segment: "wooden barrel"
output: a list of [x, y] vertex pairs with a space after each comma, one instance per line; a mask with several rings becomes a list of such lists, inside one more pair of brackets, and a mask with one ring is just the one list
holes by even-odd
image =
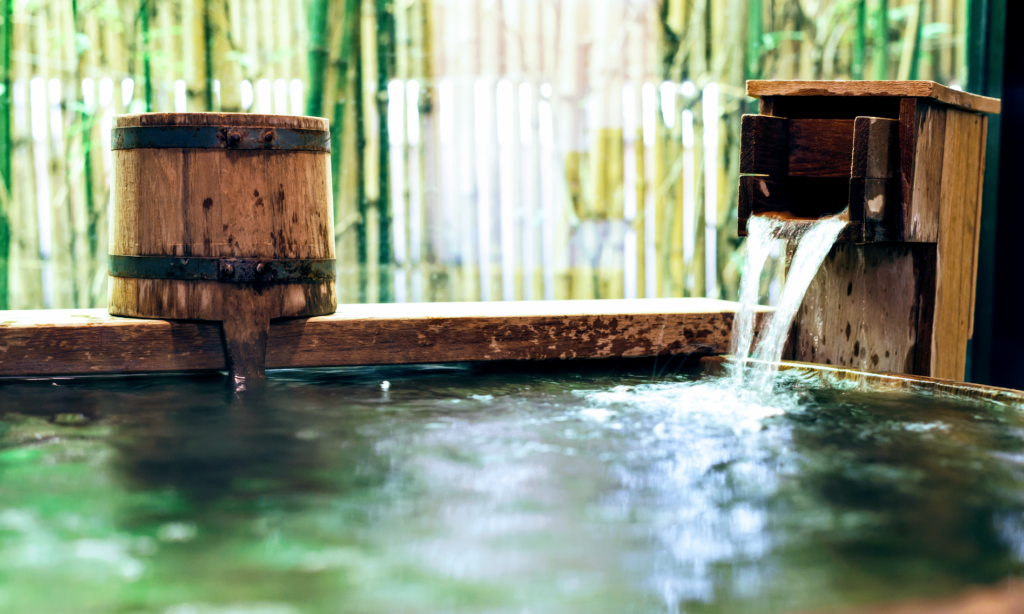
[[328, 120], [320, 118], [271, 115], [202, 113], [157, 113], [117, 116], [112, 138], [115, 171], [114, 206], [109, 253], [109, 312], [114, 315], [154, 318], [223, 321], [230, 366], [235, 375], [261, 375], [269, 320], [274, 318], [325, 315], [336, 311], [334, 231]]

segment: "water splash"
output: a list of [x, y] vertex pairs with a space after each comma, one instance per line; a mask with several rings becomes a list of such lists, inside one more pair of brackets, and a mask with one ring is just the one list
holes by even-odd
[[[769, 218], [754, 217], [750, 220], [747, 263], [741, 279], [741, 307], [734, 323], [734, 345], [732, 350], [737, 362], [733, 378], [735, 387], [745, 386], [757, 390], [771, 390], [792, 322], [812, 281], [825, 257], [848, 222], [834, 217], [824, 218], [811, 223]], [[754, 348], [753, 322], [760, 277], [772, 240], [783, 237], [796, 241], [797, 246], [779, 303], [775, 311], [768, 319], [768, 328]], [[755, 363], [749, 370], [745, 364], [751, 353]]]

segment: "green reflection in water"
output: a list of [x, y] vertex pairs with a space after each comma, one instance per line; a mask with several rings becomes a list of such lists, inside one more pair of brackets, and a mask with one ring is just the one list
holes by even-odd
[[652, 380], [650, 366], [600, 363], [586, 368], [437, 367], [371, 368], [275, 372], [265, 393], [238, 397], [226, 392], [219, 377], [141, 377], [0, 382], [0, 612], [34, 612], [783, 612], [943, 594], [1020, 573], [1024, 542], [1024, 425], [1018, 408], [915, 394], [815, 389], [792, 378], [770, 399], [729, 391], [722, 382], [683, 373]]

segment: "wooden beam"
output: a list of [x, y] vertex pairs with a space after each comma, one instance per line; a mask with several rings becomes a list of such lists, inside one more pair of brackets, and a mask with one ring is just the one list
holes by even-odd
[[899, 163], [899, 121], [874, 117], [858, 117], [854, 122], [853, 153], [851, 177], [873, 179], [888, 179], [898, 175]]
[[850, 96], [873, 97], [926, 98], [966, 110], [985, 113], [1001, 113], [1001, 100], [954, 90], [932, 81], [747, 81], [747, 96], [758, 98], [766, 96]]
[[745, 174], [774, 175], [786, 175], [788, 171], [789, 143], [789, 120], [782, 118], [778, 118], [761, 115], [743, 115], [741, 119], [741, 142], [740, 173]]
[[788, 167], [790, 176], [817, 177], [850, 177], [854, 137], [854, 120], [830, 119], [789, 119], [789, 138]]
[[[267, 368], [510, 360], [543, 360], [630, 357], [688, 354], [720, 354], [729, 350], [732, 320], [738, 304], [694, 297], [689, 299], [665, 299], [342, 305], [334, 315], [271, 322], [267, 354]], [[95, 310], [0, 311], [0, 376], [22, 376], [173, 371], [222, 370], [226, 367], [219, 322], [169, 321], [117, 317]]]

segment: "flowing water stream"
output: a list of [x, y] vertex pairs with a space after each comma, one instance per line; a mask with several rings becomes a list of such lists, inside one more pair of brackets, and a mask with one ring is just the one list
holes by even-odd
[[[741, 276], [740, 297], [741, 308], [734, 323], [732, 352], [737, 361], [733, 376], [735, 388], [743, 386], [756, 390], [770, 391], [772, 387], [793, 320], [814, 277], [847, 222], [836, 218], [823, 218], [812, 223], [792, 221], [769, 217], [755, 216], [749, 221], [745, 268]], [[758, 302], [760, 280], [772, 243], [782, 238], [796, 242], [795, 253], [786, 276], [786, 282], [778, 305], [773, 313], [767, 317], [767, 328], [759, 338], [754, 337], [754, 312]], [[745, 365], [751, 354], [756, 362], [751, 368]]]

